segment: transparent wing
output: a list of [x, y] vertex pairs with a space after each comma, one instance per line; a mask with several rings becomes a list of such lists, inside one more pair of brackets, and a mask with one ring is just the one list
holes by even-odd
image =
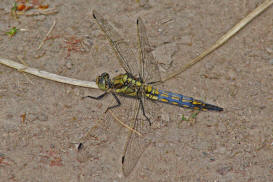
[[[117, 122], [117, 118], [121, 122], [123, 122], [122, 125], [125, 124], [131, 128], [128, 130], [129, 134], [124, 148], [124, 152], [122, 158], [122, 167], [123, 173], [126, 177], [130, 174], [137, 164], [140, 158], [145, 150], [151, 142], [151, 137], [153, 139], [154, 129], [158, 129], [167, 124], [161, 121], [160, 114], [160, 108], [161, 110], [160, 104], [155, 103], [149, 100], [145, 99], [145, 97], [141, 98], [144, 106], [145, 114], [148, 116], [152, 123], [152, 126], [150, 126], [149, 121], [144, 117], [140, 102], [138, 99], [125, 97], [118, 97], [121, 103], [121, 106], [112, 109], [106, 113], [105, 126], [110, 126], [113, 122]], [[110, 106], [115, 105], [116, 101], [114, 100]]]
[[[135, 113], [136, 112], [134, 107], [138, 101], [137, 99], [126, 97], [121, 96], [117, 95], [117, 96], [120, 101], [121, 105], [117, 107], [111, 109], [106, 112], [105, 117], [105, 125], [108, 126], [109, 126], [114, 122], [118, 123], [117, 122], [126, 127], [130, 127], [131, 128], [130, 124], [131, 125], [130, 121], [133, 116]], [[113, 101], [107, 106], [113, 106], [117, 104], [117, 102], [113, 97]]]
[[152, 125], [150, 126], [149, 122], [144, 116], [142, 112], [141, 106], [139, 101], [134, 104], [136, 104], [134, 107], [136, 112], [134, 113], [131, 127], [135, 130], [139, 132], [141, 135], [140, 135], [133, 131], [130, 131], [130, 133], [124, 149], [124, 154], [122, 158], [122, 169], [125, 176], [127, 176], [130, 174], [137, 164], [140, 158], [151, 142], [152, 138], [154, 138], [154, 130], [158, 129], [164, 126], [168, 123], [163, 122], [161, 118], [160, 113], [161, 108], [159, 104], [156, 103], [146, 99], [143, 96], [142, 101], [142, 102], [144, 106], [145, 113], [151, 121]]
[[131, 121], [133, 121], [131, 126], [134, 130], [138, 131], [141, 135], [140, 135], [133, 131], [130, 131], [130, 133], [124, 149], [124, 153], [122, 159], [122, 169], [125, 176], [128, 176], [134, 168], [139, 160], [143, 153], [150, 143], [150, 141], [147, 135], [150, 131], [151, 128], [148, 121], [140, 116], [143, 115], [139, 112], [142, 112], [140, 102], [138, 101], [135, 106], [136, 111], [134, 116]]
[[147, 37], [146, 30], [145, 26], [141, 18], [139, 17], [137, 20], [138, 37], [139, 41], [140, 61], [140, 73], [145, 83], [152, 83], [156, 82], [161, 81], [161, 79], [157, 61], [154, 58], [151, 51], [153, 51], [152, 50], [151, 46]]
[[[122, 159], [122, 169], [125, 176], [129, 175], [136, 165], [142, 154], [148, 146], [150, 142], [147, 136], [151, 128], [148, 121], [144, 117], [142, 113], [140, 102], [138, 99], [118, 96], [121, 103], [121, 106], [112, 109], [107, 112], [105, 118], [105, 123], [104, 125], [109, 127], [114, 122], [122, 122], [122, 126], [126, 125], [131, 129], [128, 129], [129, 134], [126, 142]], [[116, 101], [113, 99], [113, 103], [108, 106], [116, 105]]]
[[119, 62], [126, 72], [130, 73], [134, 75], [132, 76], [139, 77], [138, 64], [137, 60], [134, 54], [134, 53], [127, 43], [119, 34], [108, 22], [108, 21], [101, 16], [97, 11], [93, 10], [93, 16], [103, 32], [105, 33], [119, 61]]

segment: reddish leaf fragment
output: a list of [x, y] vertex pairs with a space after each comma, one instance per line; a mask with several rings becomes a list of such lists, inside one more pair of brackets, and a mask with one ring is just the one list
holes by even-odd
[[39, 9], [45, 10], [43, 9], [48, 9], [49, 5], [48, 4], [46, 5], [39, 5]]
[[62, 161], [63, 160], [59, 157], [55, 157], [54, 160], [51, 160], [50, 165], [51, 166], [63, 166]]

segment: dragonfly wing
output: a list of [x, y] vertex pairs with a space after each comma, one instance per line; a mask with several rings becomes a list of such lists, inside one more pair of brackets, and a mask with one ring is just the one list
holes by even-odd
[[158, 64], [152, 54], [152, 49], [148, 39], [145, 26], [141, 18], [139, 17], [137, 20], [137, 26], [139, 43], [140, 61], [140, 73], [145, 83], [153, 83], [161, 81], [161, 79]]
[[134, 54], [134, 53], [127, 43], [119, 34], [108, 22], [108, 21], [101, 16], [97, 11], [93, 10], [93, 16], [97, 23], [101, 29], [105, 34], [111, 45], [121, 65], [127, 73], [130, 73], [137, 77], [139, 76], [138, 65], [137, 60]]
[[[112, 109], [108, 110], [105, 116], [105, 120], [103, 126], [106, 126], [106, 128], [112, 128], [110, 125], [114, 122], [122, 122], [121, 125], [125, 126], [125, 129], [128, 129], [129, 133], [127, 141], [125, 145], [124, 151], [122, 159], [122, 169], [125, 176], [128, 176], [134, 168], [145, 149], [149, 146], [149, 141], [145, 134], [149, 131], [150, 127], [149, 122], [143, 119], [142, 114], [140, 102], [138, 99], [127, 97], [118, 97], [121, 103], [121, 105]], [[116, 100], [113, 100], [112, 104], [108, 106], [116, 105]]]
[[149, 122], [145, 119], [141, 117], [143, 115], [142, 114], [138, 112], [142, 112], [141, 109], [141, 105], [139, 101], [137, 101], [135, 107], [135, 111], [136, 111], [133, 118], [132, 126], [131, 126], [134, 130], [138, 131], [141, 135], [133, 131], [130, 131], [130, 133], [124, 149], [124, 153], [122, 159], [122, 169], [125, 176], [128, 176], [134, 168], [139, 160], [143, 153], [150, 143], [150, 141], [146, 134], [148, 134], [149, 133], [151, 128], [150, 127]]

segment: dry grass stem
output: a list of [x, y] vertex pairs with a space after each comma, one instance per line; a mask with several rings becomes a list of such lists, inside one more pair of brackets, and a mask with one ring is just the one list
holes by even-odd
[[228, 40], [233, 36], [240, 30], [244, 27], [252, 20], [269, 7], [273, 4], [273, 0], [267, 0], [255, 9], [232, 28], [217, 41], [216, 42], [216, 43], [206, 50], [197, 57], [192, 60], [187, 64], [183, 66], [178, 70], [166, 77], [167, 78], [162, 79], [163, 82], [172, 78], [178, 75], [186, 70], [195, 64], [215, 50], [221, 46]]
[[82, 87], [93, 88], [98, 88], [95, 82], [84, 81], [66, 77], [51, 73], [41, 70], [34, 68], [29, 67], [19, 63], [12, 61], [8, 59], [0, 58], [0, 64], [6, 65], [7, 66], [18, 70], [19, 71], [31, 74], [42, 78], [58, 82], [68, 84]]
[[43, 45], [45, 41], [48, 37], [50, 33], [51, 33], [54, 28], [56, 24], [56, 23], [55, 19], [52, 25], [47, 34], [40, 44], [37, 50], [39, 50]]

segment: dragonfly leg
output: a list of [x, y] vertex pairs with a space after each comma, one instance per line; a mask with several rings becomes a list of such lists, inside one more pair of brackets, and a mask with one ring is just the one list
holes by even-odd
[[81, 97], [84, 98], [89, 98], [97, 100], [100, 100], [101, 99], [109, 93], [106, 92], [101, 95], [97, 97], [89, 96]]
[[155, 81], [146, 83], [146, 84], [153, 85], [158, 85], [163, 83], [163, 81], [159, 80], [160, 81]]
[[150, 127], [151, 126], [151, 122], [149, 118], [146, 116], [143, 103], [142, 99], [138, 99], [140, 100], [140, 103], [143, 114], [149, 123]]
[[112, 106], [110, 106], [106, 109], [105, 113], [109, 110], [120, 106], [121, 104], [120, 100], [118, 98], [115, 93], [112, 93], [113, 96], [117, 102], [117, 104]]

